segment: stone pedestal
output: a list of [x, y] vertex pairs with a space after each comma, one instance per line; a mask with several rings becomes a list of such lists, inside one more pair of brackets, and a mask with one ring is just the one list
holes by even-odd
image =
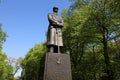
[[64, 54], [54, 53], [47, 53], [46, 56], [45, 66], [44, 75], [44, 80], [72, 80], [71, 72], [70, 57], [68, 54]]

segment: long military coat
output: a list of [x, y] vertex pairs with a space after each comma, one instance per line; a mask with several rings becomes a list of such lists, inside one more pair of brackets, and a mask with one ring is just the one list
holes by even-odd
[[61, 30], [63, 26], [63, 21], [62, 17], [61, 17], [54, 13], [49, 13], [48, 16], [49, 25], [48, 29], [47, 38], [47, 46], [51, 45], [58, 46], [63, 46], [62, 35], [62, 31]]

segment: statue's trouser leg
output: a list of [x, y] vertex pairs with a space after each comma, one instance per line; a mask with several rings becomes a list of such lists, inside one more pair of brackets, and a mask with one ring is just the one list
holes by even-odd
[[54, 52], [54, 47], [52, 45], [50, 48], [50, 52], [54, 53], [52, 52]]

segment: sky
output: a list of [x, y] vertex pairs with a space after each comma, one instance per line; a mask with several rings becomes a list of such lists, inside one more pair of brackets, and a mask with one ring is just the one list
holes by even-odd
[[69, 8], [71, 2], [68, 1], [70, 0], [1, 0], [0, 7], [0, 23], [2, 23], [2, 30], [6, 32], [8, 36], [6, 40], [7, 41], [3, 43], [3, 52], [5, 52], [8, 56], [9, 57], [19, 58], [20, 57], [25, 57], [25, 56], [30, 49], [31, 47], [32, 49], [35, 45], [40, 43], [46, 41], [46, 36], [45, 34], [47, 30], [48, 26], [49, 22], [48, 24], [47, 14], [52, 12], [53, 5], [54, 6], [58, 6], [59, 8], [59, 13], [65, 8]]

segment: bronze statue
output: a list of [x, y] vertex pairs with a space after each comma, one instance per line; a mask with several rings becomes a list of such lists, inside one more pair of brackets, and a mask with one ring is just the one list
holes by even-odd
[[49, 52], [56, 52], [60, 53], [61, 49], [62, 45], [63, 47], [62, 36], [62, 31], [61, 30], [63, 26], [63, 20], [61, 16], [58, 16], [58, 7], [53, 7], [53, 13], [49, 13], [48, 16], [49, 25], [48, 29], [47, 40], [47, 45]]

